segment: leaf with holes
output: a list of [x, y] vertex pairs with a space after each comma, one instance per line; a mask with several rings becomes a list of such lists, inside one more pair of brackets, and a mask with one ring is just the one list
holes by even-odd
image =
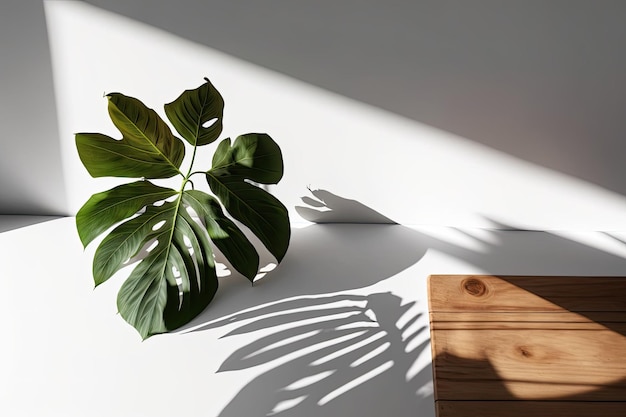
[[218, 286], [214, 265], [213, 255], [206, 231], [189, 215], [182, 203], [180, 195], [174, 202], [167, 202], [158, 207], [151, 206], [142, 214], [120, 225], [105, 238], [95, 254], [96, 263], [106, 266], [106, 272], [101, 278], [105, 279], [122, 266], [124, 261], [152, 242], [149, 253], [132, 272], [121, 288], [118, 297], [118, 309], [123, 318], [136, 328], [144, 338], [176, 328], [192, 319], [205, 308], [214, 296]]
[[223, 140], [219, 145], [214, 155], [212, 168], [207, 173], [206, 177], [212, 191], [218, 196], [228, 212], [236, 219], [252, 230], [272, 254], [280, 262], [286, 253], [290, 238], [290, 228], [287, 210], [280, 201], [264, 190], [250, 183], [250, 181], [263, 184], [273, 184], [279, 182], [283, 175], [282, 156], [279, 146], [268, 135], [252, 133], [238, 137], [231, 146], [230, 138]]
[[193, 90], [187, 90], [183, 93], [173, 102], [165, 105], [164, 109], [168, 118], [179, 133], [184, 138], [192, 145], [205, 145], [214, 142], [219, 136], [222, 130], [222, 122], [224, 102], [222, 97], [207, 78], [205, 83], [200, 88]]
[[176, 194], [175, 190], [157, 186], [148, 181], [139, 181], [134, 183], [124, 184], [107, 191], [95, 194], [86, 202], [77, 214], [76, 220], [81, 241], [85, 247], [96, 237], [117, 223], [135, 214], [141, 209], [158, 201], [164, 200]]
[[[279, 261], [284, 257], [289, 242], [290, 232], [287, 210], [276, 198], [250, 182], [266, 184], [277, 183], [283, 176], [283, 160], [278, 146], [267, 134], [249, 134], [238, 137], [232, 147], [228, 138], [218, 145], [211, 169], [195, 171], [193, 166], [198, 146], [208, 145], [218, 138], [222, 130], [223, 98], [209, 80], [196, 89], [184, 91], [175, 101], [165, 105], [165, 113], [177, 132], [192, 146], [191, 160], [185, 173], [181, 168], [186, 146], [184, 141], [174, 135], [163, 119], [137, 99], [117, 93], [107, 94], [109, 115], [123, 138], [116, 139], [97, 133], [80, 133], [75, 136], [80, 159], [93, 177], [111, 176], [141, 179], [92, 195], [79, 211], [76, 218], [78, 234], [85, 247], [104, 234], [95, 252], [93, 263], [93, 278], [97, 287], [126, 267], [133, 266], [118, 294], [117, 306], [122, 317], [139, 331], [143, 338], [175, 329], [187, 323], [204, 310], [216, 294], [218, 283], [215, 269], [214, 246], [221, 251], [233, 267], [252, 282], [259, 269], [259, 256], [251, 242], [224, 210], [252, 231]], [[215, 196], [193, 188], [191, 176], [204, 173]], [[180, 174], [181, 184], [178, 190], [157, 185], [154, 180], [173, 177]]]

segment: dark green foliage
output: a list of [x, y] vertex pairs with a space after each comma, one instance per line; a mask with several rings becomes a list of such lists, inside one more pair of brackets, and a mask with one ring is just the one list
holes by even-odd
[[[221, 135], [224, 100], [208, 79], [198, 89], [184, 91], [174, 102], [165, 105], [165, 113], [177, 132], [192, 146], [193, 156], [187, 173], [180, 170], [185, 153], [185, 142], [175, 136], [158, 114], [137, 99], [117, 93], [107, 94], [110, 117], [122, 135], [121, 141], [98, 133], [80, 133], [76, 135], [77, 148], [82, 162], [93, 177], [123, 177], [141, 179], [94, 195], [86, 202], [77, 214], [77, 230], [84, 247], [97, 237], [113, 227], [97, 248], [93, 263], [93, 275], [96, 286], [103, 283], [133, 259], [140, 259], [119, 291], [117, 305], [121, 316], [139, 331], [143, 338], [177, 328], [193, 319], [211, 302], [218, 288], [212, 245], [216, 246], [239, 272], [252, 282], [259, 269], [259, 257], [254, 247], [235, 223], [225, 215], [222, 206], [235, 219], [250, 229], [280, 262], [286, 253], [290, 237], [290, 228], [287, 210], [274, 196], [250, 183], [275, 184], [283, 177], [283, 161], [279, 146], [266, 134], [251, 133], [239, 136], [232, 145], [230, 139], [224, 139], [216, 149], [210, 169], [203, 171], [214, 196], [190, 188], [193, 163], [197, 147], [213, 143]], [[148, 180], [168, 178], [181, 175], [181, 186], [179, 190], [161, 187]]]

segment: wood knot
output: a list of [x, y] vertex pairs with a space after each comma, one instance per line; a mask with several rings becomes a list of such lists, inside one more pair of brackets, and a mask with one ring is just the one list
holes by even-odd
[[465, 279], [462, 284], [464, 289], [468, 294], [473, 296], [478, 297], [484, 296], [487, 292], [487, 288], [485, 284], [480, 280], [473, 278]]
[[529, 349], [527, 347], [521, 346], [520, 348], [519, 346], [519, 350], [521, 354], [521, 355], [527, 358], [529, 358], [533, 356]]

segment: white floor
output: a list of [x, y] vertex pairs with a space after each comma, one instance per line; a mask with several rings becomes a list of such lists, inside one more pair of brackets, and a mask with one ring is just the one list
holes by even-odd
[[[174, 415], [235, 417], [258, 416], [434, 416], [428, 326], [426, 279], [430, 274], [487, 273], [517, 275], [626, 275], [626, 234], [593, 232], [557, 233], [379, 225], [333, 224], [294, 228], [290, 249], [283, 263], [253, 286], [240, 276], [223, 277], [215, 300], [204, 313], [179, 334], [160, 335], [141, 342], [139, 335], [116, 314], [116, 293], [124, 274], [120, 274], [94, 291], [90, 275], [92, 247], [84, 251], [76, 234], [73, 218], [62, 218], [0, 233], [0, 323], [3, 333], [0, 345], [0, 416], [169, 416]], [[3, 226], [11, 224], [12, 218], [1, 216]]]

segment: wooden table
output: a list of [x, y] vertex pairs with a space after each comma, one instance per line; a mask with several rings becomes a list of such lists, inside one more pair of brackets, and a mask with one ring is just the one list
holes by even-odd
[[429, 301], [436, 410], [438, 417], [463, 417], [496, 416], [500, 417], [579, 416], [626, 416], [626, 277], [542, 277], [451, 275], [434, 275], [429, 278]]

